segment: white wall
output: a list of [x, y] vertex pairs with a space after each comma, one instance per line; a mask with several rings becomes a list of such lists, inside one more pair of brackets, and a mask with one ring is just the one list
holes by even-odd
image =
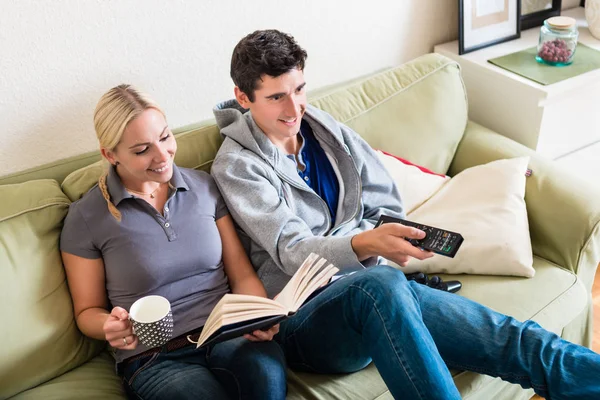
[[97, 145], [92, 124], [92, 112], [99, 97], [112, 86], [125, 82], [134, 84], [146, 91], [165, 109], [171, 126], [176, 127], [212, 117], [211, 108], [216, 102], [232, 97], [232, 85], [228, 73], [231, 51], [240, 38], [255, 29], [276, 28], [293, 34], [309, 55], [305, 71], [309, 88], [316, 88], [349, 79], [397, 64], [431, 51], [434, 44], [457, 38], [458, 0], [298, 0], [291, 2], [280, 0], [241, 1], [215, 0], [72, 0], [50, 1], [28, 0], [0, 0], [0, 153], [0, 176], [56, 160], [96, 149]]

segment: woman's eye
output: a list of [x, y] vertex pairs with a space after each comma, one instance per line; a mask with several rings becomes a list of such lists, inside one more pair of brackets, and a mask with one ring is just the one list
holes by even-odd
[[167, 135], [159, 140], [162, 142], [163, 142], [167, 140], [170, 136], [170, 134], [167, 134]]
[[146, 148], [145, 148], [142, 150], [138, 152], [135, 152], [136, 155], [141, 155], [147, 152], [148, 148], [147, 146]]

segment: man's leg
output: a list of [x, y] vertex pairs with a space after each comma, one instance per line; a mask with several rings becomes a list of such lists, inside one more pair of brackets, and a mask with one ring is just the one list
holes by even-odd
[[357, 371], [368, 365], [372, 358], [388, 387], [395, 398], [427, 399], [461, 399], [452, 378], [423, 322], [418, 299], [402, 273], [390, 267], [378, 267], [358, 272], [335, 282], [301, 308], [295, 316], [282, 323], [280, 332], [275, 338], [282, 344], [289, 365], [293, 368], [322, 373], [341, 373]]
[[528, 388], [532, 387], [539, 395], [548, 399], [600, 399], [600, 356], [587, 348], [567, 342], [553, 333], [546, 331], [533, 321], [520, 322], [458, 295], [431, 289], [415, 283], [410, 283], [420, 305], [424, 321], [443, 359], [449, 366], [459, 369], [479, 372], [487, 375], [498, 376], [505, 380]]

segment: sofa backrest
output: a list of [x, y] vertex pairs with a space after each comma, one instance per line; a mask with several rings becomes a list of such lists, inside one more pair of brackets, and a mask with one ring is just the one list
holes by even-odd
[[347, 125], [361, 135], [373, 148], [381, 149], [426, 167], [438, 173], [446, 173], [465, 130], [468, 119], [468, 107], [465, 88], [460, 73], [459, 65], [449, 59], [437, 54], [428, 54], [400, 66], [376, 74], [321, 97], [311, 100], [312, 104], [328, 112], [339, 121]]
[[91, 359], [104, 347], [103, 343], [89, 339], [82, 335], [75, 324], [70, 296], [58, 246], [58, 242], [63, 220], [67, 213], [70, 202], [54, 180], [37, 180], [19, 184], [0, 186], [0, 196], [2, 203], [0, 210], [0, 314], [2, 321], [0, 325], [0, 398], [6, 398], [64, 373]]
[[[358, 132], [372, 147], [385, 150], [424, 166], [438, 173], [446, 173], [466, 127], [468, 109], [465, 91], [458, 64], [438, 54], [428, 54], [395, 68], [325, 90], [323, 95], [311, 95], [310, 103], [326, 111]], [[222, 141], [217, 128], [212, 121], [207, 121], [202, 125], [176, 131], [178, 150], [175, 160], [178, 166], [208, 170]], [[90, 166], [75, 171], [64, 179], [62, 187], [71, 200], [77, 200], [95, 184], [104, 167], [100, 161]]]

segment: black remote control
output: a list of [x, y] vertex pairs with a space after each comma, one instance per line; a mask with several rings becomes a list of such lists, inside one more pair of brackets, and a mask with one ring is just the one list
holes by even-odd
[[460, 247], [464, 239], [459, 233], [449, 231], [397, 218], [386, 216], [381, 216], [375, 227], [376, 228], [385, 223], [393, 222], [402, 224], [402, 225], [414, 227], [423, 231], [427, 234], [424, 239], [405, 239], [414, 246], [428, 250], [441, 255], [453, 258]]

